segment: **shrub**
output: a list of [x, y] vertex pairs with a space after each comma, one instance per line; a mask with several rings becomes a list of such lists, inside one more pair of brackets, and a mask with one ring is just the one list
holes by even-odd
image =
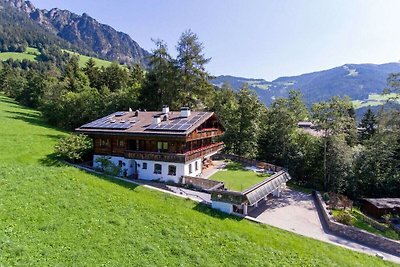
[[122, 167], [118, 165], [116, 165], [110, 160], [106, 157], [103, 156], [96, 159], [96, 162], [100, 164], [99, 170], [107, 174], [114, 176], [119, 176], [121, 175]]
[[351, 223], [352, 218], [351, 214], [347, 211], [341, 211], [335, 216], [335, 220], [340, 223], [347, 225], [350, 225]]
[[330, 199], [329, 195], [326, 191], [322, 196], [323, 199], [326, 204]]
[[62, 138], [61, 138], [55, 146], [55, 151], [58, 156], [70, 162], [78, 162], [82, 161], [85, 156], [92, 150], [93, 146], [91, 139], [85, 135], [81, 134], [77, 135], [73, 134]]

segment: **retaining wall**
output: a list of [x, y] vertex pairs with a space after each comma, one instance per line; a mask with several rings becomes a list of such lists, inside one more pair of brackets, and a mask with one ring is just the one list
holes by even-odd
[[315, 192], [313, 195], [316, 201], [318, 207], [321, 211], [325, 222], [329, 229], [334, 233], [338, 235], [372, 247], [394, 255], [396, 256], [400, 256], [400, 242], [376, 235], [360, 229], [350, 226], [344, 225], [334, 221], [332, 216], [329, 212], [326, 205], [321, 196], [319, 192]]

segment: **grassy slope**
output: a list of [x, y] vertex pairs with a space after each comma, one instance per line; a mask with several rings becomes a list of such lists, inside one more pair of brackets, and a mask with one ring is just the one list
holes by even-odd
[[58, 138], [64, 133], [46, 126], [41, 120], [38, 113], [18, 106], [8, 99], [0, 96], [0, 266], [157, 266], [174, 265], [219, 266], [223, 265], [262, 266], [360, 266], [376, 266], [393, 265], [377, 258], [364, 255], [331, 245], [305, 238], [271, 227], [259, 225], [240, 219], [223, 215], [193, 202], [146, 189], [92, 175], [68, 166], [58, 164], [51, 159], [52, 147]]
[[[360, 210], [356, 207], [353, 207], [352, 212], [351, 210], [352, 219], [350, 223], [351, 225], [369, 232], [386, 237], [392, 239], [396, 240], [400, 240], [400, 234], [396, 232], [396, 231], [388, 227], [387, 229], [383, 231], [379, 230], [374, 227], [369, 223], [365, 222], [362, 218], [362, 214]], [[332, 210], [334, 217], [336, 217], [344, 211]]]
[[[14, 52], [8, 52], [0, 53], [0, 60], [3, 61], [7, 60], [11, 58], [15, 60], [20, 60], [27, 59], [25, 60], [35, 61], [36, 59], [36, 55], [39, 55], [40, 53], [36, 48], [28, 47], [26, 51], [22, 53]], [[89, 59], [90, 57], [66, 50], [62, 50], [64, 51], [73, 54], [79, 55], [79, 63], [80, 67], [83, 67]], [[97, 66], [100, 67], [104, 66], [105, 67], [109, 66], [112, 62], [96, 58], [93, 58], [96, 63]]]
[[39, 53], [37, 49], [28, 47], [27, 51], [26, 51], [22, 53], [14, 52], [6, 52], [0, 53], [0, 60], [3, 61], [7, 60], [11, 58], [15, 60], [21, 60], [21, 61], [25, 59], [27, 60], [34, 61], [36, 60], [36, 56]]
[[264, 180], [268, 176], [263, 176], [251, 171], [244, 169], [242, 165], [238, 163], [230, 162], [226, 167], [224, 171], [220, 171], [211, 176], [210, 179], [218, 181], [224, 182], [225, 186], [231, 190], [242, 191], [249, 188], [254, 185]]
[[[71, 54], [79, 55], [79, 65], [80, 67], [84, 67], [86, 63], [90, 58], [89, 56], [81, 55], [78, 53], [73, 52], [68, 50], [62, 50]], [[95, 62], [98, 67], [106, 67], [110, 65], [111, 65], [112, 62], [96, 58], [93, 58]]]
[[[393, 98], [396, 97], [396, 94], [392, 93], [390, 94], [385, 95], [375, 94], [370, 94], [366, 100], [356, 100], [352, 101], [354, 108], [357, 109], [370, 106], [372, 107], [375, 106], [380, 106], [386, 103], [386, 102], [389, 98]], [[396, 102], [400, 103], [400, 99]]]

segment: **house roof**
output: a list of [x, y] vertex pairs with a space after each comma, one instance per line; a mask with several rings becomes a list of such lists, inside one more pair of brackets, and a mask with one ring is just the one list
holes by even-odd
[[364, 200], [370, 203], [378, 208], [389, 209], [400, 208], [400, 198], [364, 198]]
[[[80, 126], [76, 131], [89, 134], [108, 134], [112, 133], [113, 134], [144, 135], [162, 135], [185, 136], [193, 131], [215, 114], [212, 112], [200, 112], [192, 111], [188, 117], [182, 117], [180, 111], [173, 111], [165, 114], [158, 111], [120, 111]], [[154, 117], [159, 117], [160, 122], [155, 124]]]

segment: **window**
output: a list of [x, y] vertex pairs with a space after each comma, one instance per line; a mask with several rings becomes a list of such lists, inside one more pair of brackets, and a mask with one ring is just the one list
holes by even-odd
[[168, 150], [168, 142], [157, 142], [157, 148], [159, 152], [167, 152]]
[[198, 162], [196, 160], [195, 165], [195, 171], [199, 170], [198, 169]]
[[169, 165], [168, 168], [168, 175], [175, 176], [176, 174], [176, 166], [174, 165]]
[[117, 146], [123, 148], [121, 147], [125, 147], [125, 141], [122, 139], [118, 139], [117, 142]]
[[142, 169], [147, 169], [147, 164], [148, 163], [144, 162], [143, 163]]
[[100, 146], [103, 147], [108, 147], [109, 145], [109, 139], [101, 138], [100, 141]]
[[162, 168], [161, 164], [154, 164], [154, 174], [161, 174], [162, 172]]
[[192, 172], [192, 164], [189, 164], [189, 174], [193, 173]]
[[123, 162], [124, 161], [120, 160], [119, 159], [118, 166], [122, 167], [123, 166]]

